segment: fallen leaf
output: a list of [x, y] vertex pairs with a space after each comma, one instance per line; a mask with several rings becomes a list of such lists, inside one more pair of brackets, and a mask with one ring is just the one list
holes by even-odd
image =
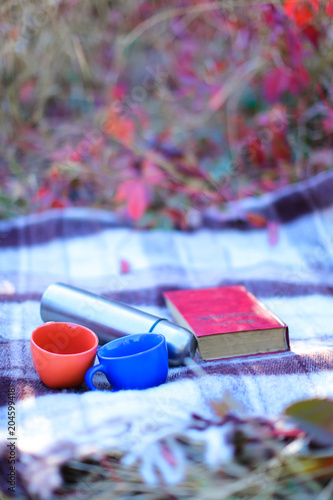
[[308, 400], [298, 402], [287, 407], [284, 413], [295, 420], [313, 439], [318, 445], [327, 446], [333, 445], [333, 401], [328, 399], [310, 399]]
[[120, 263], [120, 270], [121, 274], [127, 274], [130, 270], [130, 264], [125, 260], [121, 260]]
[[246, 215], [246, 217], [249, 223], [253, 226], [257, 228], [261, 228], [266, 227], [267, 223], [267, 219], [262, 215], [258, 213], [254, 212], [247, 212]]

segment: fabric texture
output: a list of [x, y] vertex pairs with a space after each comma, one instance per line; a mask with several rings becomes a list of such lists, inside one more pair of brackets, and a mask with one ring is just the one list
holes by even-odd
[[[106, 449], [142, 449], [145, 437], [166, 427], [181, 428], [193, 412], [204, 414], [210, 412], [209, 401], [221, 399], [226, 390], [250, 413], [277, 416], [289, 403], [308, 397], [333, 397], [333, 172], [327, 172], [300, 184], [263, 197], [230, 204], [226, 213], [211, 209], [204, 213], [201, 226], [194, 231], [136, 230], [123, 224], [114, 214], [98, 210], [77, 208], [52, 211], [0, 222], [0, 378], [0, 453], [7, 440], [7, 406], [9, 389], [15, 388], [17, 412], [17, 448], [22, 457], [35, 457], [23, 473], [28, 477], [42, 458], [53, 456], [52, 467], [75, 455]], [[84, 384], [78, 389], [52, 390], [43, 385], [33, 367], [30, 351], [30, 334], [42, 322], [39, 311], [41, 295], [47, 286], [55, 282], [67, 283], [137, 307], [161, 317], [171, 318], [164, 304], [162, 292], [167, 290], [243, 284], [260, 299], [289, 326], [291, 351], [280, 354], [204, 362], [197, 357], [194, 365], [170, 369], [167, 383], [162, 386], [144, 391], [124, 391], [117, 393], [106, 391], [89, 392]], [[251, 228], [246, 215], [249, 211], [265, 216], [270, 221], [267, 228]], [[101, 375], [99, 385], [107, 390], [107, 384]], [[124, 273], [123, 260], [129, 265], [128, 272]], [[60, 443], [62, 452], [54, 459]]]

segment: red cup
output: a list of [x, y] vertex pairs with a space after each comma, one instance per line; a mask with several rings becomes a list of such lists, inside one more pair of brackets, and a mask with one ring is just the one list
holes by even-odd
[[93, 365], [98, 345], [98, 336], [91, 330], [78, 324], [63, 322], [49, 322], [38, 327], [32, 332], [31, 339], [31, 352], [34, 366], [39, 376], [44, 384], [51, 388], [66, 388], [81, 385], [84, 381], [86, 371]]

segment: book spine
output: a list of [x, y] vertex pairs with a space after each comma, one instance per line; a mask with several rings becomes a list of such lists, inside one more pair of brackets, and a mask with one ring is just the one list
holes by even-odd
[[285, 338], [288, 349], [289, 351], [290, 349], [290, 342], [289, 333], [289, 329], [287, 325], [285, 325]]

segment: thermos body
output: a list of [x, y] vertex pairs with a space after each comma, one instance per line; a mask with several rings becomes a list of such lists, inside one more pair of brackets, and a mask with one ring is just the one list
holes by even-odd
[[98, 336], [102, 343], [108, 342], [114, 338], [130, 334], [152, 332], [164, 335], [167, 343], [170, 366], [178, 366], [184, 364], [185, 358], [194, 356], [197, 345], [196, 339], [191, 331], [174, 324], [167, 320], [147, 313], [130, 306], [110, 300], [84, 290], [60, 283], [56, 283], [49, 286], [45, 291], [41, 300], [41, 316], [44, 321], [68, 321], [80, 324], [93, 330]]

